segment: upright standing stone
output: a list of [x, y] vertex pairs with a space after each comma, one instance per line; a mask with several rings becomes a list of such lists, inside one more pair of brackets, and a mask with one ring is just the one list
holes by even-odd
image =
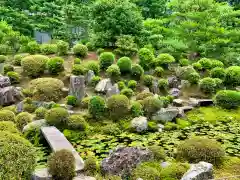
[[107, 90], [107, 97], [111, 97], [113, 95], [120, 94], [120, 91], [118, 87], [118, 84], [114, 84], [114, 86], [113, 86]]
[[9, 77], [5, 76], [1, 76], [0, 74], [0, 88], [2, 88], [6, 87], [11, 86], [11, 83]]
[[95, 75], [93, 71], [91, 70], [89, 70], [86, 75], [85, 81], [86, 79], [86, 84], [89, 84], [92, 80], [92, 79]]
[[110, 79], [108, 77], [107, 79], [103, 79], [96, 85], [95, 90], [96, 92], [105, 93], [106, 93], [109, 88], [113, 88], [111, 87], [113, 86]]
[[70, 78], [70, 82], [69, 95], [75, 96], [78, 100], [79, 101], [83, 100], [82, 99], [85, 95], [85, 77], [83, 76], [71, 76]]
[[159, 94], [160, 90], [159, 92], [158, 81], [156, 78], [153, 82], [152, 88], [151, 88], [153, 93], [155, 94]]

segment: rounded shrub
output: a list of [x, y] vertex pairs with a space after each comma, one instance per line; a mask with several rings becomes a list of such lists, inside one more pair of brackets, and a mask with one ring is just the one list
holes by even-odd
[[227, 68], [226, 71], [226, 76], [225, 80], [226, 84], [233, 86], [239, 86], [240, 84], [240, 66], [231, 66]]
[[81, 75], [85, 75], [87, 70], [86, 69], [83, 65], [79, 64], [74, 64], [72, 68], [72, 74], [77, 76]]
[[102, 54], [101, 52], [99, 59], [100, 65], [100, 69], [105, 70], [110, 66], [112, 65], [115, 59], [115, 57], [113, 53], [109, 52], [103, 52]]
[[0, 121], [10, 121], [15, 122], [15, 115], [12, 111], [8, 110], [0, 110]]
[[56, 127], [61, 129], [62, 128], [66, 127], [66, 126], [68, 122], [69, 114], [67, 110], [63, 108], [59, 107], [55, 107], [57, 108], [53, 108], [47, 111], [46, 115], [45, 113], [45, 118], [48, 124], [53, 126], [57, 126]]
[[148, 149], [153, 153], [154, 159], [154, 160], [159, 161], [164, 161], [166, 158], [167, 157], [165, 153], [163, 148], [161, 146], [153, 145], [154, 146], [149, 146]]
[[34, 104], [30, 103], [28, 103], [24, 102], [23, 109], [23, 110], [27, 112], [32, 113], [36, 110], [36, 106]]
[[114, 95], [110, 97], [107, 101], [107, 107], [109, 111], [110, 115], [113, 119], [118, 119], [125, 116], [128, 112], [129, 103], [129, 99], [124, 95]]
[[154, 55], [152, 51], [146, 48], [142, 48], [138, 51], [139, 61], [139, 65], [145, 70], [149, 70], [150, 66], [154, 60]]
[[1, 131], [0, 136], [0, 145], [1, 149], [0, 164], [1, 168], [0, 179], [27, 179], [30, 177], [36, 166], [36, 151], [32, 144], [27, 140], [15, 133], [14, 134], [6, 131]]
[[25, 51], [31, 54], [35, 54], [40, 52], [40, 43], [39, 45], [36, 41], [32, 41], [28, 43], [25, 50], [27, 50]]
[[156, 66], [161, 66], [166, 67], [167, 65], [175, 62], [175, 58], [169, 54], [165, 53], [161, 54], [160, 53], [156, 59]]
[[6, 131], [12, 133], [20, 133], [17, 128], [14, 122], [10, 121], [0, 121], [0, 133], [2, 131]]
[[121, 72], [121, 73], [125, 74], [123, 73], [130, 73], [131, 71], [132, 66], [132, 62], [130, 58], [128, 57], [124, 57], [120, 58], [117, 62], [117, 64]]
[[201, 65], [204, 70], [211, 69], [212, 69], [212, 60], [207, 58], [202, 58], [198, 61], [199, 65], [200, 63]]
[[20, 83], [20, 77], [19, 73], [13, 71], [9, 71], [8, 73], [7, 71], [7, 76], [8, 76], [11, 82], [11, 84], [16, 84]]
[[186, 80], [189, 75], [189, 74], [194, 73], [196, 72], [194, 68], [191, 66], [183, 66], [185, 67], [181, 67], [177, 68], [176, 73], [176, 74], [179, 78], [184, 79]]
[[136, 99], [137, 100], [143, 100], [148, 97], [153, 97], [153, 93], [144, 91], [142, 92], [137, 94]]
[[133, 117], [138, 117], [143, 115], [143, 106], [137, 101], [133, 101], [131, 104], [131, 110], [130, 108], [131, 114]]
[[179, 62], [180, 66], [188, 66], [190, 63], [188, 59], [180, 59]]
[[129, 98], [130, 98], [134, 95], [134, 91], [132, 89], [128, 88], [125, 88], [121, 90], [120, 94], [127, 96]]
[[220, 67], [217, 67], [213, 68], [210, 72], [210, 76], [213, 78], [218, 78], [222, 80], [224, 80], [226, 75], [225, 69], [224, 69]]
[[124, 81], [120, 81], [119, 80], [118, 85], [119, 90], [121, 90], [127, 87], [126, 86], [126, 85]]
[[154, 73], [157, 77], [162, 77], [164, 72], [164, 69], [161, 67], [156, 67]]
[[222, 80], [218, 78], [214, 78], [214, 79], [216, 86], [216, 90], [221, 89], [223, 86], [223, 81]]
[[77, 104], [77, 98], [75, 96], [69, 95], [66, 97], [67, 103], [67, 105], [76, 106]]
[[104, 51], [104, 49], [102, 48], [98, 48], [100, 49], [96, 49], [98, 50], [96, 51], [98, 55], [102, 54]]
[[157, 112], [162, 107], [162, 103], [158, 98], [152, 97], [148, 97], [144, 99], [143, 99], [142, 103], [144, 112], [144, 114], [148, 116], [149, 117], [153, 114]]
[[84, 163], [84, 173], [85, 171], [86, 175], [91, 176], [97, 175], [96, 174], [98, 170], [97, 162], [96, 158], [95, 158], [91, 156], [87, 158]]
[[169, 84], [167, 79], [159, 79], [158, 84], [158, 88], [162, 90], [164, 90], [168, 89]]
[[57, 53], [57, 44], [41, 44], [40, 49], [41, 49], [41, 53], [46, 55], [55, 54]]
[[67, 55], [68, 54], [69, 44], [66, 42], [61, 40], [57, 42], [57, 51], [58, 55]]
[[33, 98], [34, 100], [43, 101], [58, 101], [62, 96], [62, 89], [64, 86], [63, 82], [60, 80], [53, 78], [39, 78], [31, 81], [29, 87], [30, 91], [33, 92]]
[[115, 136], [121, 134], [122, 131], [121, 130], [119, 127], [119, 125], [115, 123], [111, 123], [106, 125], [102, 127], [101, 128], [101, 133], [106, 134], [104, 135], [108, 135]]
[[72, 115], [69, 117], [68, 124], [68, 128], [73, 130], [84, 131], [87, 129], [88, 125], [88, 124], [85, 120], [81, 115]]
[[36, 109], [35, 112], [35, 116], [36, 114], [35, 118], [38, 119], [44, 119], [45, 116], [48, 110], [47, 109], [43, 107], [40, 107]]
[[50, 156], [47, 163], [49, 173], [52, 175], [53, 179], [64, 180], [72, 180], [75, 175], [75, 159], [71, 151], [63, 149], [64, 150], [57, 151]]
[[188, 74], [187, 79], [185, 80], [187, 80], [192, 84], [197, 84], [199, 82], [200, 78], [200, 77], [199, 73], [195, 72]]
[[106, 106], [105, 101], [102, 97], [98, 96], [93, 96], [89, 101], [88, 108], [89, 114], [90, 114], [95, 118], [100, 119], [104, 114]]
[[133, 64], [132, 67], [131, 74], [134, 79], [139, 80], [142, 75], [144, 74], [144, 70], [143, 69], [140, 65], [137, 64]]
[[16, 116], [16, 120], [14, 121], [16, 121], [16, 125], [18, 129], [22, 131], [23, 127], [29, 123], [32, 122], [33, 117], [32, 116], [30, 113], [26, 112], [22, 112], [20, 113]]
[[202, 65], [198, 62], [194, 63], [192, 65], [195, 70], [200, 71], [203, 69]]
[[137, 86], [137, 81], [133, 80], [130, 80], [128, 83], [128, 88], [133, 89], [131, 90], [135, 90]]
[[91, 42], [87, 42], [86, 45], [89, 51], [93, 51], [95, 48], [94, 44]]
[[0, 64], [6, 62], [7, 60], [7, 56], [3, 55], [0, 55]]
[[240, 92], [231, 90], [220, 90], [222, 91], [218, 91], [218, 92], [214, 98], [214, 100], [215, 104], [223, 108], [230, 109], [234, 109], [240, 107]]
[[50, 58], [47, 62], [47, 68], [49, 72], [49, 73], [54, 74], [58, 74], [60, 72], [64, 71], [64, 67], [63, 62], [64, 64], [64, 59], [60, 57], [52, 57], [54, 58]]
[[151, 75], [143, 75], [142, 79], [143, 77], [143, 84], [148, 87], [151, 87], [153, 83], [154, 77]]
[[22, 54], [18, 54], [14, 56], [13, 63], [15, 66], [21, 66], [21, 62], [23, 58], [29, 55], [28, 53], [24, 53]]
[[224, 66], [223, 62], [222, 62], [218, 60], [212, 59], [211, 62], [212, 64], [212, 68], [214, 68], [218, 67], [223, 68]]
[[14, 67], [13, 66], [9, 64], [5, 64], [3, 67], [4, 74], [8, 74], [6, 73], [14, 71]]
[[73, 53], [78, 56], [84, 57], [87, 56], [88, 50], [87, 46], [86, 46], [82, 44], [76, 44], [73, 48]]
[[120, 78], [121, 73], [119, 67], [117, 65], [113, 64], [114, 65], [109, 66], [106, 71], [107, 76], [112, 80], [116, 81], [117, 80]]
[[32, 55], [30, 56], [24, 57], [21, 62], [21, 65], [23, 69], [23, 72], [27, 74], [28, 76], [33, 77], [37, 77], [44, 73], [44, 71], [46, 68], [46, 64], [49, 59], [47, 56], [39, 55]]
[[88, 109], [90, 99], [93, 97], [89, 96], [84, 98], [81, 100], [81, 107], [87, 109]]
[[161, 96], [159, 98], [161, 101], [164, 108], [168, 107], [168, 106], [170, 103], [169, 97]]
[[225, 155], [224, 149], [222, 148], [220, 142], [219, 144], [216, 140], [205, 138], [196, 137], [185, 140], [182, 144], [181, 144], [178, 146], [177, 151], [177, 158], [180, 159], [186, 160], [191, 163], [197, 163], [201, 161], [203, 161], [211, 163], [215, 165], [217, 165], [221, 163]]
[[205, 93], [212, 93], [216, 91], [216, 83], [214, 78], [207, 77], [202, 79], [199, 81], [199, 86], [201, 90]]
[[74, 64], [81, 64], [81, 59], [79, 58], [75, 58], [74, 60]]
[[100, 71], [100, 67], [98, 62], [93, 60], [89, 61], [88, 60], [85, 64], [84, 62], [84, 66], [88, 71], [91, 70], [93, 71], [95, 75], [99, 75]]
[[91, 80], [91, 86], [95, 86], [94, 87], [101, 81], [101, 77], [99, 76], [94, 76]]

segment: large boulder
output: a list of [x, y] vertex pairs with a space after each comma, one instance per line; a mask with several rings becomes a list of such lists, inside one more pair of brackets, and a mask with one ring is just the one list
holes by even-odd
[[83, 76], [71, 76], [70, 78], [70, 82], [69, 95], [75, 96], [79, 102], [81, 101], [84, 96], [85, 98], [86, 93], [85, 86], [85, 77]]
[[131, 122], [131, 127], [137, 131], [138, 132], [146, 131], [148, 127], [148, 122], [146, 117], [141, 116], [139, 117], [135, 117]]
[[120, 91], [118, 87], [118, 84], [115, 84], [107, 90], [107, 97], [111, 97], [113, 95], [120, 94]]
[[113, 86], [110, 79], [108, 77], [107, 79], [103, 79], [96, 85], [95, 90], [97, 92], [104, 93], [108, 92], [106, 91]]
[[143, 162], [148, 161], [153, 159], [153, 155], [151, 151], [145, 148], [135, 147], [121, 147], [112, 152], [108, 157], [102, 160], [101, 165], [101, 170], [105, 173], [113, 175], [117, 175], [121, 176], [128, 175], [131, 173], [132, 169], [136, 167], [139, 164]]
[[21, 92], [16, 88], [13, 86], [10, 86], [6, 87], [0, 88], [0, 106], [5, 105], [9, 105], [18, 101], [19, 99], [20, 101], [21, 96]]
[[209, 163], [205, 162], [200, 162], [197, 164], [192, 164], [190, 168], [184, 175], [181, 179], [182, 180], [209, 180], [214, 178], [213, 173], [213, 165]]
[[172, 76], [168, 77], [168, 83], [170, 88], [178, 88], [179, 84], [178, 79], [176, 76]]
[[11, 83], [9, 77], [5, 76], [1, 76], [0, 74], [0, 88], [2, 88], [6, 87], [11, 86]]
[[152, 120], [166, 122], [170, 122], [174, 120], [178, 115], [179, 113], [179, 109], [174, 107], [171, 107], [167, 108], [162, 108], [156, 113], [152, 116]]

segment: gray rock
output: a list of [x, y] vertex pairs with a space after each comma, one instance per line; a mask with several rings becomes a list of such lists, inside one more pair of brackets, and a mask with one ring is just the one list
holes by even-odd
[[240, 86], [237, 86], [236, 89], [238, 91], [240, 91]]
[[108, 89], [112, 87], [113, 86], [110, 79], [108, 77], [107, 79], [103, 79], [96, 85], [95, 90], [97, 92], [106, 93]]
[[24, 126], [23, 131], [24, 132], [32, 128], [40, 128], [44, 126], [47, 126], [46, 120], [44, 119], [40, 119], [42, 120], [36, 120], [32, 122], [31, 122]]
[[161, 162], [161, 164], [160, 164], [162, 168], [165, 168], [171, 165], [171, 163], [169, 162]]
[[9, 77], [5, 76], [1, 76], [0, 74], [0, 88], [2, 88], [6, 87], [11, 86], [11, 83]]
[[85, 78], [86, 84], [89, 84], [94, 76], [95, 76], [94, 72], [91, 70], [90, 69], [87, 73]]
[[173, 106], [175, 106], [180, 107], [184, 105], [185, 101], [181, 99], [174, 99], [173, 102]]
[[176, 76], [170, 76], [169, 78], [168, 76], [168, 81], [170, 89], [171, 88], [178, 88], [179, 84], [178, 79]]
[[101, 165], [101, 170], [105, 173], [113, 175], [117, 175], [121, 176], [128, 175], [131, 173], [132, 169], [142, 162], [148, 161], [153, 159], [153, 155], [151, 151], [145, 148], [135, 147], [121, 147], [112, 152], [108, 157], [102, 160]]
[[200, 163], [191, 165], [190, 169], [187, 171], [181, 179], [182, 180], [207, 180], [212, 179], [214, 178], [213, 173], [213, 165], [209, 163], [205, 162], [198, 162]]
[[153, 84], [151, 88], [151, 89], [154, 94], [159, 94], [160, 91], [158, 85], [158, 81], [156, 78], [153, 82]]
[[181, 92], [180, 90], [176, 88], [171, 88], [173, 89], [170, 89], [169, 93], [170, 95], [175, 97], [179, 97]]
[[133, 128], [138, 132], [146, 131], [148, 128], [148, 122], [146, 117], [141, 116], [139, 117], [135, 117], [131, 122], [131, 127]]
[[44, 169], [37, 169], [33, 174], [31, 179], [34, 180], [52, 180], [51, 175], [49, 175], [48, 170], [47, 168], [42, 168]]
[[85, 91], [85, 77], [83, 76], [71, 76], [70, 78], [70, 82], [69, 95], [75, 96], [78, 100], [79, 102], [81, 101], [83, 97], [85, 97], [86, 92]]
[[42, 107], [47, 108], [48, 109], [52, 107], [52, 105], [56, 104], [54, 102], [50, 102], [38, 101], [32, 101], [33, 105], [37, 107], [37, 108]]
[[158, 128], [158, 132], [163, 132], [163, 130], [165, 126], [161, 124], [157, 124]]
[[72, 179], [75, 180], [96, 180], [96, 178], [88, 176], [80, 175], [79, 175], [74, 178]]
[[169, 107], [171, 108], [162, 108], [156, 113], [152, 116], [152, 120], [158, 121], [169, 122], [173, 121], [178, 115], [179, 113], [179, 109], [174, 107]]
[[23, 110], [24, 102], [23, 101], [19, 102], [16, 106], [16, 110], [18, 114], [19, 113], [23, 112]]
[[115, 86], [110, 87], [107, 91], [107, 95], [106, 93], [107, 97], [111, 97], [113, 95], [120, 94], [120, 91], [118, 87], [118, 86], [117, 82], [116, 84], [113, 85]]
[[3, 105], [9, 105], [16, 102], [16, 101], [20, 100], [21, 96], [21, 93], [13, 86], [10, 86], [6, 87], [0, 88], [0, 106]]
[[195, 107], [198, 106], [208, 106], [213, 105], [213, 100], [211, 99], [203, 99], [189, 98], [188, 104], [191, 106]]

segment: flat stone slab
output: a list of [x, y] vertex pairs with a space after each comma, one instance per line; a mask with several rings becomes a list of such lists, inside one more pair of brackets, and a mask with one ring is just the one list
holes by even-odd
[[68, 150], [72, 152], [75, 158], [76, 162], [76, 171], [78, 172], [82, 170], [83, 170], [84, 166], [84, 162], [82, 159], [73, 147], [72, 145], [66, 138], [56, 127], [52, 126], [50, 127], [41, 127], [41, 130], [45, 138], [49, 144], [51, 148], [54, 152], [64, 149]]

